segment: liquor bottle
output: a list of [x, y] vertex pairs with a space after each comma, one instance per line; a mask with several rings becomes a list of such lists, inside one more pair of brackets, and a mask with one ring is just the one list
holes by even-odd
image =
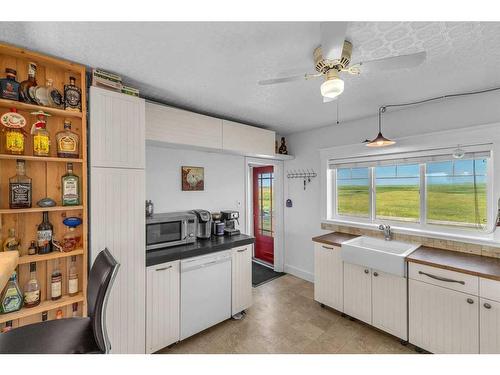
[[34, 129], [32, 127], [33, 141], [33, 155], [38, 156], [50, 156], [50, 134], [46, 129], [47, 117], [50, 115], [42, 111], [38, 111], [31, 113], [36, 116], [37, 120], [33, 125]]
[[48, 213], [46, 210], [43, 214], [43, 221], [38, 225], [37, 232], [37, 238], [38, 254], [45, 254], [49, 253], [53, 251], [53, 246], [52, 242], [53, 234], [53, 227], [49, 220]]
[[68, 293], [70, 296], [74, 296], [79, 293], [78, 292], [78, 283], [79, 283], [77, 270], [76, 263], [76, 256], [71, 256], [71, 263], [69, 271], [68, 289]]
[[74, 302], [72, 305], [72, 317], [78, 317], [78, 302]]
[[54, 268], [51, 275], [51, 299], [53, 300], [57, 300], [61, 298], [62, 296], [62, 274], [60, 270], [59, 260], [57, 258], [54, 262]]
[[50, 80], [47, 80], [47, 94], [49, 105], [50, 107], [59, 108], [63, 108], [64, 104], [64, 100], [63, 96], [59, 90], [53, 86], [53, 82], [50, 78]]
[[61, 177], [62, 206], [70, 206], [79, 205], [80, 200], [79, 197], [79, 177], [73, 174], [73, 163], [67, 163], [67, 173]]
[[18, 113], [16, 108], [11, 108], [9, 112], [2, 114], [0, 121], [5, 128], [5, 153], [15, 155], [20, 155], [24, 154], [25, 146], [25, 135], [22, 129], [26, 124], [26, 119], [22, 115]]
[[38, 104], [35, 99], [33, 95], [33, 89], [37, 86], [36, 77], [37, 64], [31, 61], [28, 65], [28, 79], [20, 83], [19, 91], [21, 100], [27, 103]]
[[20, 84], [17, 82], [16, 77], [17, 73], [16, 70], [9, 68], [4, 69], [7, 77], [0, 79], [0, 98], [12, 100], [19, 101], [19, 90]]
[[3, 250], [6, 251], [19, 251], [20, 244], [20, 240], [16, 237], [15, 229], [13, 228], [9, 228], [8, 232], [8, 236], [4, 242], [3, 246]]
[[36, 242], [32, 240], [29, 248], [28, 249], [28, 255], [36, 255], [37, 253], [37, 251]]
[[56, 313], [56, 319], [62, 319], [63, 317], [63, 311], [60, 309], [58, 309]]
[[30, 308], [36, 306], [40, 303], [41, 299], [41, 295], [40, 286], [36, 276], [36, 262], [32, 262], [30, 265], [30, 279], [27, 283], [24, 289], [24, 307]]
[[34, 88], [33, 92], [36, 103], [42, 106], [49, 106], [48, 89], [52, 87], [52, 80], [48, 79], [46, 81], [46, 86], [38, 86]]
[[64, 120], [64, 130], [59, 132], [56, 134], [57, 150], [57, 156], [65, 158], [79, 158], [79, 136], [75, 132], [71, 131], [71, 122], [68, 120]]
[[4, 327], [2, 329], [2, 333], [5, 333], [12, 330], [12, 320], [10, 320], [6, 322]]
[[17, 159], [16, 168], [16, 175], [10, 178], [9, 179], [9, 206], [11, 209], [20, 208], [31, 208], [32, 204], [32, 179], [25, 174], [25, 161]]
[[48, 319], [48, 311], [44, 311], [43, 313], [42, 311], [42, 321], [47, 321]]
[[21, 309], [23, 305], [23, 297], [17, 281], [17, 273], [14, 271], [9, 280], [5, 288], [2, 293], [1, 298], [0, 313], [7, 313], [16, 311]]
[[71, 111], [81, 111], [81, 89], [75, 85], [76, 81], [74, 77], [70, 77], [70, 83], [64, 86], [64, 109]]

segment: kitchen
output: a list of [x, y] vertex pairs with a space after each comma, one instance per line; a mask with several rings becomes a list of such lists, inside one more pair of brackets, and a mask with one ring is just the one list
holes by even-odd
[[[277, 354], [500, 354], [500, 186], [499, 83], [495, 79], [499, 22], [331, 22], [269, 22], [153, 23], [56, 23], [52, 26], [36, 22], [5, 22], [0, 35], [1, 112], [0, 183], [0, 266], [1, 274], [0, 353], [51, 353], [170, 354]], [[212, 74], [193, 73], [178, 60], [197, 42], [194, 58], [204, 59]], [[58, 324], [62, 333], [80, 329], [77, 344], [43, 342], [57, 333], [39, 334]], [[453, 62], [478, 56], [477, 68], [465, 78]], [[119, 35], [116, 53], [104, 56], [90, 45], [109, 44]], [[292, 68], [304, 65], [316, 73], [286, 73], [285, 62]], [[1, 96], [17, 83], [20, 97]], [[41, 152], [40, 137], [47, 137], [47, 152]], [[133, 54], [144, 43], [146, 57]], [[83, 49], [68, 46], [68, 40], [79, 41]], [[249, 42], [244, 50], [238, 42], [242, 37]], [[338, 60], [325, 57], [338, 52]], [[233, 94], [241, 87], [241, 100]]]

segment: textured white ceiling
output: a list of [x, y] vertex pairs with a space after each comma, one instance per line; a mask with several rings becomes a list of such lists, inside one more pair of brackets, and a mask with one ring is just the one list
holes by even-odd
[[[319, 90], [320, 80], [294, 82], [272, 86], [258, 86], [257, 80], [276, 77], [288, 73], [313, 72], [312, 52], [319, 42], [319, 23], [312, 22], [276, 23], [247, 22], [243, 23], [185, 23], [181, 22], [149, 23], [2, 23], [0, 25], [0, 40], [121, 74], [130, 85], [137, 86], [145, 97], [201, 112], [273, 129], [283, 134], [334, 124], [337, 113], [337, 103], [323, 104]], [[349, 24], [346, 38], [354, 44], [353, 62], [427, 50], [427, 61], [419, 67], [391, 72], [366, 72], [360, 76], [345, 76], [346, 88], [339, 101], [339, 114], [342, 121], [374, 115], [381, 104], [402, 102], [437, 95], [500, 85], [500, 23], [463, 22], [459, 23], [431, 22], [354, 22]]]

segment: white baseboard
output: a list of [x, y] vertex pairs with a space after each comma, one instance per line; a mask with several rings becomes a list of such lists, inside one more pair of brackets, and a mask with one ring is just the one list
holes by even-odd
[[284, 268], [284, 272], [288, 273], [294, 276], [298, 277], [307, 281], [314, 282], [314, 274], [310, 272], [304, 270], [290, 265], [285, 264]]

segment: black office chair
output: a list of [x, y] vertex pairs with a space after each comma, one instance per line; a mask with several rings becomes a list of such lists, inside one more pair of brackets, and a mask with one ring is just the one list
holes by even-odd
[[0, 353], [5, 354], [82, 354], [87, 353], [106, 354], [111, 349], [105, 325], [105, 311], [111, 288], [119, 267], [119, 265], [108, 249], [103, 249], [97, 257], [90, 271], [87, 294], [87, 307], [88, 317], [69, 318], [42, 322], [20, 327], [0, 335]]

